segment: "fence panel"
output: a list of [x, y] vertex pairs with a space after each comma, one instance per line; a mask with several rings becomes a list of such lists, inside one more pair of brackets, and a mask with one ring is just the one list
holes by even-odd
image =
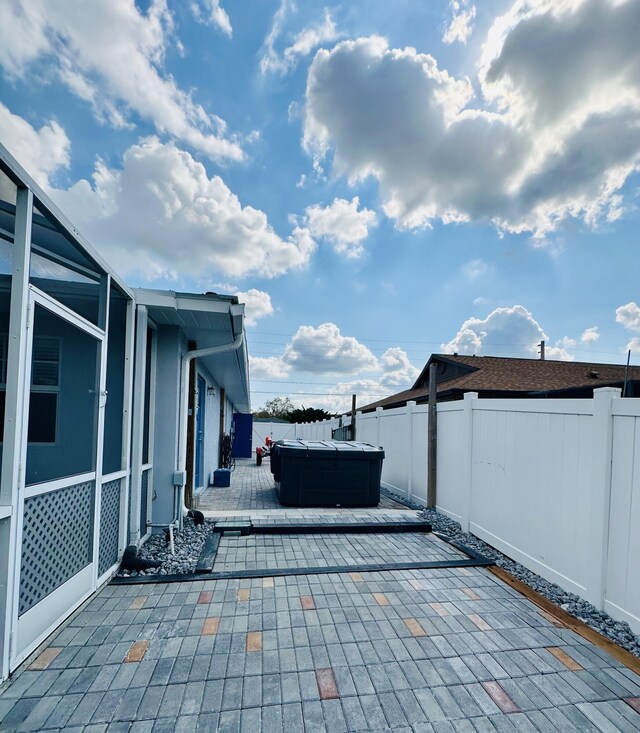
[[[467, 465], [460, 453], [461, 441], [465, 428], [463, 404], [461, 401], [440, 406], [438, 410], [437, 471], [437, 486], [436, 503], [438, 510], [446, 514], [456, 521], [462, 522], [465, 497], [463, 492], [468, 491], [468, 478]], [[428, 425], [428, 415], [424, 415], [426, 419], [423, 429], [423, 439], [427, 437]], [[426, 495], [427, 475], [425, 469], [424, 488], [424, 499], [426, 503]]]
[[284, 439], [294, 439], [298, 437], [296, 429], [298, 425], [291, 423], [253, 422], [253, 452], [257, 448], [265, 445], [265, 440], [268, 436], [272, 442]]
[[386, 410], [377, 414], [380, 421], [380, 436], [379, 445], [385, 449], [385, 458], [383, 462], [382, 477], [382, 485], [391, 490], [406, 495], [408, 494], [409, 474], [411, 469], [410, 460], [410, 446], [409, 442], [410, 436], [408, 428], [406, 408], [398, 408], [391, 410]]
[[470, 520], [472, 532], [544, 577], [582, 596], [588, 583], [588, 500], [592, 447], [592, 416], [546, 412], [542, 405], [529, 404], [527, 411], [509, 408], [505, 403], [501, 409], [483, 409], [482, 401], [477, 401], [473, 413]]
[[608, 539], [607, 577], [605, 595], [605, 610], [615, 617], [623, 619], [630, 623], [636, 633], [640, 633], [640, 584], [638, 568], [640, 551], [640, 415], [614, 415], [610, 516]]

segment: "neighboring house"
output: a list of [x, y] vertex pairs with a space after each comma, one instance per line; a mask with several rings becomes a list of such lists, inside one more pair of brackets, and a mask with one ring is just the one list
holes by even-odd
[[97, 251], [86, 241], [12, 157], [0, 145], [0, 417], [2, 424], [0, 503], [0, 681], [116, 570], [126, 544], [143, 542], [153, 528], [179, 521], [184, 496], [209, 484], [209, 477], [218, 464], [220, 434], [232, 432], [233, 413], [250, 413], [248, 363], [244, 326], [244, 308], [235, 297], [130, 289]]
[[[362, 412], [370, 412], [379, 407], [387, 409], [403, 406], [409, 401], [420, 403], [428, 402], [430, 364], [436, 364], [437, 401], [441, 402], [462, 399], [465, 392], [477, 392], [480, 398], [500, 398], [591, 397], [594, 389], [602, 387], [623, 387], [626, 365], [599, 364], [593, 363], [520, 358], [433, 354], [411, 388], [358, 408]], [[640, 396], [640, 366], [628, 367], [626, 397]]]

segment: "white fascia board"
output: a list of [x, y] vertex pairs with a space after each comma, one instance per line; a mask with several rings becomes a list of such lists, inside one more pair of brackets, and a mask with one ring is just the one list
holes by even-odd
[[220, 300], [213, 296], [179, 293], [169, 290], [162, 290], [134, 288], [133, 293], [136, 303], [150, 307], [168, 308], [178, 311], [192, 311], [216, 313], [228, 313], [233, 306], [229, 300]]
[[131, 290], [115, 271], [103, 258], [34, 180], [0, 142], [0, 167], [17, 186], [26, 187], [32, 191], [36, 207], [57, 223], [61, 228], [84, 252], [100, 269], [111, 276], [112, 280], [128, 297], [133, 298], [133, 294]]

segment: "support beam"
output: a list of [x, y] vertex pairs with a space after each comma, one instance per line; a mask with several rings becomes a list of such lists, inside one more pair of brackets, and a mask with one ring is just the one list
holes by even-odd
[[133, 389], [134, 398], [133, 405], [131, 472], [130, 489], [129, 544], [137, 544], [140, 538], [140, 516], [144, 431], [147, 339], [147, 307], [142, 305], [137, 307], [136, 318], [135, 349], [134, 380]]
[[429, 386], [428, 409], [428, 474], [427, 497], [427, 508], [435, 508], [436, 502], [437, 462], [437, 387], [436, 374], [437, 366], [433, 361], [429, 368]]
[[2, 471], [0, 489], [0, 505], [10, 510], [10, 514], [0, 521], [0, 681], [8, 676], [14, 636], [13, 623], [15, 619], [16, 599], [19, 583], [21, 528], [24, 497], [26, 446], [26, 431], [28, 392], [30, 386], [28, 312], [31, 233], [33, 212], [33, 197], [30, 189], [18, 186], [17, 193], [10, 304]]

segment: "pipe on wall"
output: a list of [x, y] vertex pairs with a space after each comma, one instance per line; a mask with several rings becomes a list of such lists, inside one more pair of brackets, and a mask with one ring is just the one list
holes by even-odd
[[193, 359], [236, 350], [241, 347], [243, 340], [242, 332], [233, 342], [206, 348], [188, 351], [182, 357], [181, 363], [179, 412], [180, 420], [179, 425], [177, 474], [180, 478], [180, 483], [175, 484], [177, 497], [176, 506], [176, 515], [174, 521], [178, 521], [178, 526], [182, 529], [183, 523], [184, 492], [186, 479], [187, 426], [188, 420], [188, 412], [189, 366]]

